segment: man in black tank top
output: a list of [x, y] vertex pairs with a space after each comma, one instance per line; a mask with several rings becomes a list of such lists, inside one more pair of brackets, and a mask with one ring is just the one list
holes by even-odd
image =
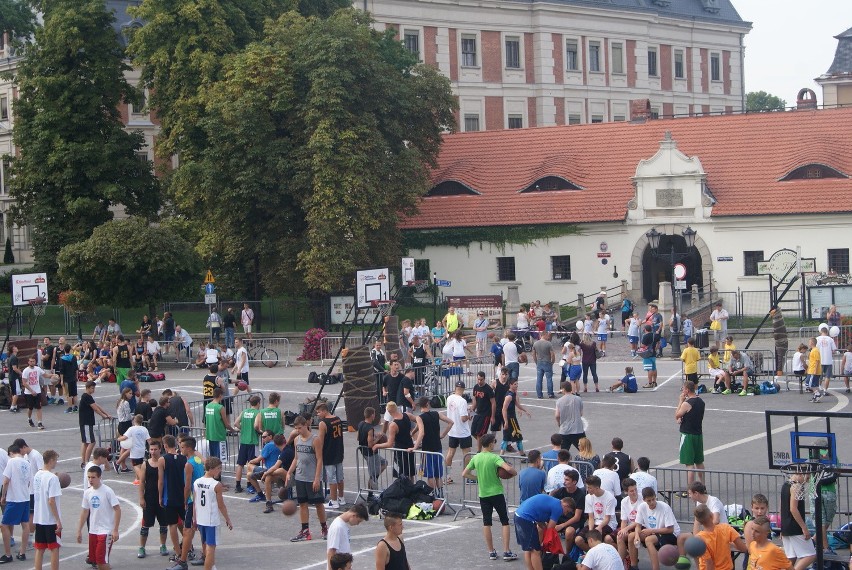
[[326, 507], [332, 509], [339, 509], [345, 504], [343, 467], [344, 453], [343, 431], [341, 419], [330, 412], [326, 403], [319, 403], [316, 407], [316, 414], [320, 420], [318, 430], [321, 439], [323, 468], [326, 482], [329, 488], [329, 500]]
[[162, 479], [161, 516], [161, 524], [168, 526], [170, 538], [176, 553], [180, 553], [180, 537], [178, 531], [178, 522], [185, 513], [186, 507], [184, 500], [184, 475], [187, 458], [179, 452], [176, 439], [171, 435], [167, 435], [162, 438], [162, 447], [163, 451], [159, 462], [162, 467], [160, 475]]
[[166, 545], [166, 536], [168, 527], [164, 522], [162, 517], [158, 487], [159, 479], [159, 465], [162, 460], [160, 442], [152, 440], [149, 444], [150, 458], [144, 462], [144, 467], [140, 472], [139, 497], [143, 512], [142, 523], [140, 530], [140, 545], [136, 558], [146, 558], [146, 546], [149, 530], [154, 527], [155, 521], [159, 522], [160, 544], [160, 554], [164, 555], [168, 553]]
[[[444, 414], [437, 411], [431, 410], [430, 399], [422, 396], [417, 402], [421, 412], [419, 416], [422, 426], [422, 430], [418, 431], [418, 437], [414, 448], [418, 447], [423, 451], [436, 453], [436, 455], [426, 455], [423, 460], [422, 466], [427, 483], [436, 490], [436, 496], [440, 496], [437, 490], [442, 488], [443, 472], [444, 467], [443, 462], [441, 439], [445, 438], [455, 423]], [[446, 424], [445, 430], [441, 430], [441, 421]]]
[[414, 443], [411, 433], [415, 425], [422, 431], [423, 427], [419, 417], [411, 414], [401, 412], [395, 402], [389, 402], [385, 410], [390, 419], [386, 443], [374, 444], [373, 449], [395, 448], [400, 451], [394, 451], [394, 459], [396, 466], [393, 477], [407, 476], [413, 480], [416, 473], [415, 464], [414, 447]]
[[117, 335], [118, 343], [113, 349], [112, 354], [116, 377], [116, 382], [119, 387], [126, 378], [132, 366], [131, 353], [131, 348], [124, 339], [122, 334]]
[[403, 530], [403, 521], [399, 514], [389, 513], [384, 517], [384, 523], [387, 533], [378, 543], [375, 549], [376, 568], [383, 568], [386, 570], [410, 570], [410, 566], [408, 562], [405, 547], [401, 537]]
[[675, 414], [675, 419], [680, 425], [681, 440], [679, 454], [680, 463], [686, 466], [689, 470], [687, 476], [688, 487], [696, 478], [696, 471], [704, 471], [703, 433], [702, 428], [705, 404], [695, 391], [695, 382], [685, 380], [680, 397], [679, 404]]

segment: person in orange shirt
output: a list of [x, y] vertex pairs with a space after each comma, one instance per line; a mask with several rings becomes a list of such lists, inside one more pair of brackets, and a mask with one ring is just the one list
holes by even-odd
[[754, 540], [750, 543], [748, 548], [749, 556], [749, 563], [748, 570], [792, 570], [793, 566], [791, 562], [787, 557], [783, 549], [769, 541], [770, 529], [770, 523], [767, 517], [761, 516], [753, 519], [752, 536]]
[[741, 552], [747, 552], [746, 544], [737, 531], [725, 523], [714, 523], [714, 517], [712, 511], [704, 504], [697, 506], [694, 512], [695, 519], [704, 529], [696, 534], [706, 543], [707, 547], [705, 554], [698, 558], [699, 570], [733, 570], [733, 560], [731, 556], [730, 545], [733, 544], [735, 548]]

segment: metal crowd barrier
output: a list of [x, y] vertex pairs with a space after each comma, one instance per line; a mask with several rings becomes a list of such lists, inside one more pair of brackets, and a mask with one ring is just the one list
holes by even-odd
[[95, 435], [97, 443], [96, 447], [102, 447], [110, 449], [113, 452], [117, 452], [119, 446], [117, 441], [118, 433], [118, 420], [114, 417], [109, 418], [101, 418], [95, 426]]
[[[749, 349], [744, 351], [751, 359], [754, 366], [755, 377], [761, 377], [774, 376], [775, 370], [775, 354], [773, 350], [763, 349]], [[707, 358], [710, 350], [704, 349], [700, 350], [701, 357], [698, 363], [698, 369], [699, 381], [713, 382], [708, 373], [709, 365]], [[730, 355], [727, 362], [720, 362], [722, 370], [727, 370], [730, 360]], [[682, 382], [687, 378], [682, 365]], [[719, 353], [721, 357], [723, 351], [720, 349]]]
[[[226, 396], [223, 400], [223, 405], [227, 406], [226, 401], [230, 401], [231, 411], [230, 416], [232, 421], [237, 420], [244, 410], [250, 406], [248, 400], [255, 395], [259, 396], [261, 400], [260, 407], [262, 410], [265, 406], [265, 396], [263, 392], [257, 391], [253, 392], [241, 392], [234, 396]], [[192, 413], [194, 421], [194, 426], [203, 426], [204, 410], [207, 401], [203, 400], [197, 400], [195, 401], [188, 401], [187, 405]]]
[[343, 336], [327, 336], [321, 339], [320, 350], [320, 358], [324, 365], [326, 361], [330, 361], [334, 359], [343, 345]]
[[[799, 394], [803, 393], [803, 389], [806, 376], [799, 377], [793, 374], [793, 358], [797, 350], [791, 349], [786, 352], [784, 369], [785, 375], [786, 388], [789, 392], [789, 385], [791, 381], [797, 381], [799, 384]], [[843, 353], [844, 349], [841, 349], [841, 353], [835, 353], [833, 356], [833, 372], [832, 377], [837, 377], [841, 378], [845, 376], [842, 369]], [[809, 350], [804, 354], [803, 363], [807, 366], [807, 360]]]
[[[266, 365], [271, 367], [281, 364], [287, 367], [291, 365], [290, 358], [290, 340], [285, 337], [264, 338], [256, 336], [253, 340], [245, 339], [245, 343], [249, 356], [249, 362], [250, 366]], [[187, 356], [186, 349], [181, 349], [175, 352], [173, 345], [169, 354], [162, 352], [166, 343], [161, 342], [160, 362], [173, 362], [186, 366], [195, 364], [202, 344], [206, 345], [210, 340], [206, 337], [194, 339], [191, 349], [191, 356]]]
[[399, 464], [404, 461], [408, 461], [408, 456], [413, 456], [414, 466], [413, 481], [424, 480], [429, 484], [424, 472], [428, 462], [433, 464], [440, 474], [438, 487], [433, 487], [435, 498], [441, 500], [443, 504], [439, 510], [439, 514], [448, 510], [456, 514], [455, 509], [450, 505], [447, 499], [447, 483], [445, 461], [445, 457], [443, 453], [418, 450], [411, 451], [395, 448], [384, 448], [375, 451], [374, 455], [366, 458], [363, 452], [367, 448], [358, 446], [356, 456], [356, 484], [359, 498], [364, 499], [375, 493], [379, 494], [392, 484], [399, 476], [404, 475], [407, 468]]
[[[725, 505], [738, 504], [749, 510], [753, 494], [761, 493], [769, 499], [770, 512], [776, 513], [780, 512], [780, 491], [785, 479], [780, 471], [761, 473], [714, 471], [706, 470], [700, 473], [700, 479], [704, 482], [709, 494], [718, 497]], [[671, 507], [679, 523], [692, 525], [695, 502], [680, 495], [688, 488], [687, 475], [691, 471], [683, 468], [652, 468], [651, 473], [656, 476], [658, 483], [658, 493]], [[832, 529], [841, 527], [852, 519], [852, 477], [841, 475], [837, 481], [837, 507], [835, 521], [830, 525]], [[806, 512], [813, 516], [811, 502], [806, 500]]]
[[[485, 373], [486, 381], [490, 384], [494, 374], [493, 357], [489, 356], [475, 357], [464, 360], [448, 362], [431, 363], [421, 367], [415, 367], [415, 392], [413, 396], [415, 400], [420, 397], [449, 396], [455, 392], [455, 383], [460, 380], [464, 381], [467, 392], [475, 385], [477, 376], [480, 371]], [[382, 396], [382, 384], [386, 373], [375, 373], [377, 393], [382, 404], [386, 404], [388, 398]]]

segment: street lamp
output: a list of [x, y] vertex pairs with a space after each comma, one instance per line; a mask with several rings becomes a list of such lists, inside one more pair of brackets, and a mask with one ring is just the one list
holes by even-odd
[[[675, 264], [687, 258], [690, 254], [695, 244], [697, 235], [697, 231], [688, 226], [681, 234], [685, 241], [687, 247], [687, 251], [683, 253], [676, 253], [673, 240], [670, 244], [670, 252], [660, 252], [660, 244], [663, 234], [657, 231], [655, 226], [645, 234], [650, 246], [652, 255], [657, 259], [668, 260], [672, 275], [671, 282], [673, 308], [676, 315], [680, 316], [677, 300], [678, 294], [675, 285]], [[674, 355], [677, 356], [680, 348], [678, 335], [673, 335], [672, 347]]]

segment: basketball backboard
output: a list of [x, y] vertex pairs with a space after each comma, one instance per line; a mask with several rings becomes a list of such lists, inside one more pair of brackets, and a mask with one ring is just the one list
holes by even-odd
[[765, 410], [768, 466], [771, 469], [778, 469], [787, 464], [814, 461], [834, 466], [839, 472], [852, 473], [852, 441], [846, 437], [837, 438], [837, 434], [847, 434], [852, 426], [852, 412], [792, 411]]
[[377, 269], [370, 269], [358, 270], [356, 273], [356, 296], [357, 308], [361, 309], [372, 308], [372, 301], [383, 301], [390, 300], [390, 274], [388, 268], [379, 268]]
[[48, 302], [48, 291], [46, 273], [35, 273], [29, 274], [12, 275], [11, 280], [12, 301], [14, 306], [28, 306], [34, 301]]

